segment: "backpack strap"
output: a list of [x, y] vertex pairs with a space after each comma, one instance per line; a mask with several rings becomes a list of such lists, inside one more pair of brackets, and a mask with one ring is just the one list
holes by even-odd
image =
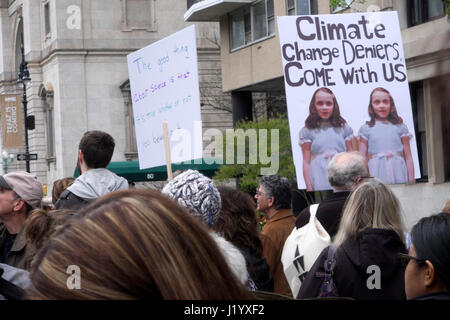
[[310, 216], [309, 223], [313, 223], [312, 222], [314, 219], [316, 215], [319, 205], [320, 204], [315, 204], [311, 205], [309, 209], [310, 213]]
[[319, 297], [333, 297], [338, 296], [337, 289], [334, 282], [333, 277], [334, 273], [334, 269], [336, 265], [336, 261], [334, 257], [335, 248], [332, 244], [328, 248], [327, 258], [324, 263], [324, 272], [316, 272], [315, 276], [323, 279], [320, 289]]

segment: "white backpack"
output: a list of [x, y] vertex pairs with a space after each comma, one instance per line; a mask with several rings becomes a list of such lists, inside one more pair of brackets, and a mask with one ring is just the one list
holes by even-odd
[[303, 281], [306, 277], [307, 273], [311, 268], [319, 255], [323, 249], [330, 245], [331, 241], [330, 236], [317, 219], [316, 214], [319, 204], [310, 205], [310, 220], [306, 225], [298, 229], [295, 226], [291, 233], [286, 240], [283, 249], [281, 258], [285, 275], [293, 295], [293, 298], [297, 296]]

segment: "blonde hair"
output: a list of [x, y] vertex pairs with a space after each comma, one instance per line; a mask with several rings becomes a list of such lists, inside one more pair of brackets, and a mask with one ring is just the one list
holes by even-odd
[[[247, 299], [252, 297], [234, 276], [217, 246], [203, 225], [177, 204], [156, 191], [134, 189], [107, 194], [85, 208], [68, 224], [62, 227], [57, 233], [39, 253], [34, 266], [31, 271], [31, 286], [27, 294], [28, 299], [173, 299]], [[66, 287], [69, 275], [65, 272], [70, 264], [80, 267], [81, 289], [71, 290]]]
[[364, 230], [370, 228], [386, 229], [395, 231], [403, 242], [405, 242], [404, 233], [404, 227], [401, 215], [401, 211], [399, 202], [388, 186], [381, 181], [375, 178], [371, 178], [357, 187], [352, 193], [347, 201], [343, 211], [339, 229], [334, 239], [333, 244], [337, 247], [349, 238], [356, 239], [359, 234]]

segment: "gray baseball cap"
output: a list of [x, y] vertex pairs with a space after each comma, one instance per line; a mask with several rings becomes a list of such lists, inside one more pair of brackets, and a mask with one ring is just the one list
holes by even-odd
[[35, 176], [29, 173], [21, 171], [6, 174], [0, 177], [0, 187], [5, 189], [12, 190], [21, 198], [32, 207], [36, 208], [40, 207], [43, 196], [43, 190], [42, 185], [35, 177]]

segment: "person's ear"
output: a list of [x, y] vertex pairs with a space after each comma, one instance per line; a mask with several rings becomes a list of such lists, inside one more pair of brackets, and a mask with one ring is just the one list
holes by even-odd
[[425, 268], [424, 273], [424, 285], [427, 287], [432, 287], [434, 284], [435, 286], [436, 279], [437, 281], [436, 276], [437, 276], [433, 265], [429, 260], [426, 260], [424, 268]]
[[13, 207], [13, 211], [16, 212], [21, 211], [24, 206], [25, 206], [25, 201], [21, 198], [19, 198], [15, 200]]
[[274, 197], [271, 197], [267, 199], [268, 203], [268, 206], [271, 207], [274, 205]]
[[84, 161], [84, 156], [82, 151], [80, 150], [79, 149], [78, 156], [78, 161], [81, 163], [85, 162]]

